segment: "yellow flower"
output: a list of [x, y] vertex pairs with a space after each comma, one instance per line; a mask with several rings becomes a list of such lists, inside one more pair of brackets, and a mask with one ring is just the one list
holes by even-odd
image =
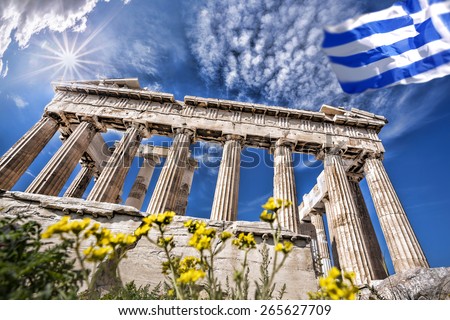
[[179, 263], [178, 272], [181, 274], [186, 272], [190, 269], [197, 269], [196, 267], [200, 265], [201, 264], [201, 260], [199, 258], [191, 256], [186, 256], [188, 257], [184, 257]]
[[195, 269], [190, 269], [185, 272], [179, 275], [181, 276], [177, 279], [178, 284], [179, 283], [184, 284], [194, 283], [200, 279], [205, 277], [205, 275], [206, 275], [204, 271]]
[[275, 221], [276, 217], [276, 213], [270, 212], [268, 210], [264, 210], [261, 214], [260, 216], [260, 220], [263, 221], [270, 223], [273, 223]]
[[195, 233], [188, 242], [189, 246], [191, 246], [195, 248], [199, 251], [205, 250], [210, 248], [212, 238], [208, 236], [203, 234]]
[[93, 247], [89, 246], [91, 247], [89, 247], [84, 250], [83, 249], [83, 254], [86, 256], [88, 256], [92, 253], [93, 249]]
[[206, 228], [206, 224], [204, 222], [188, 220], [185, 224], [189, 232], [193, 233], [193, 235], [189, 241], [188, 244], [193, 247], [200, 251], [205, 250], [210, 248], [212, 239], [216, 236], [216, 230], [213, 228]]
[[292, 242], [288, 241], [284, 241], [283, 244], [279, 243], [275, 246], [275, 251], [281, 252], [279, 251], [281, 251], [285, 254], [289, 253], [293, 249], [293, 245]]
[[83, 236], [87, 239], [88, 238], [96, 233], [100, 228], [100, 224], [96, 222], [97, 223], [92, 224], [90, 228], [89, 228], [85, 231]]
[[145, 224], [136, 229], [134, 233], [136, 237], [145, 236], [146, 236], [150, 230], [150, 226], [151, 225]]
[[273, 197], [270, 197], [267, 202], [263, 205], [262, 206], [263, 208], [267, 210], [274, 211], [278, 209], [277, 203], [275, 201]]
[[171, 223], [172, 221], [174, 216], [176, 215], [175, 212], [171, 211], [165, 211], [167, 212], [157, 214], [156, 217], [152, 218], [154, 219], [154, 223], [160, 226], [165, 226]]
[[143, 218], [142, 221], [147, 225], [151, 227], [156, 217], [156, 215], [150, 215], [148, 216]]
[[120, 242], [121, 242], [121, 241], [124, 236], [124, 234], [120, 233], [116, 235], [112, 234], [108, 238], [108, 240], [109, 244], [114, 245], [115, 245]]
[[173, 236], [168, 236], [170, 237], [159, 237], [158, 240], [158, 246], [163, 247], [165, 247], [167, 245], [172, 245], [173, 243]]
[[112, 256], [114, 252], [114, 250], [112, 246], [106, 246], [102, 247], [89, 247], [84, 250], [83, 253], [86, 257], [88, 261], [95, 261], [99, 262], [104, 260], [103, 259], [107, 256]]
[[46, 231], [41, 234], [41, 237], [45, 239], [46, 238], [50, 238], [53, 234], [57, 234], [64, 233], [70, 231], [68, 227], [68, 223], [70, 218], [69, 216], [63, 216], [60, 220], [54, 224], [49, 226], [46, 230]]
[[337, 267], [333, 267], [329, 272], [327, 277], [322, 277], [319, 279], [320, 291], [316, 293], [309, 293], [310, 299], [347, 300], [352, 300], [356, 299], [356, 295], [360, 289], [352, 283], [353, 282], [355, 275], [353, 272], [344, 272], [344, 278], [342, 278], [342, 273]]
[[211, 238], [207, 236], [203, 235], [202, 235], [196, 245], [195, 248], [200, 251], [207, 249], [209, 249], [211, 245]]
[[107, 246], [103, 247], [97, 248], [92, 251], [92, 259], [99, 261], [103, 260], [105, 257], [113, 252], [113, 248], [110, 246]]
[[206, 223], [201, 221], [195, 220], [190, 219], [184, 223], [184, 225], [188, 230], [188, 232], [193, 234], [194, 233], [201, 227], [206, 228]]
[[290, 252], [291, 250], [292, 252], [293, 247], [293, 243], [289, 241], [284, 241], [284, 248], [283, 252], [286, 253]]
[[349, 279], [347, 280], [353, 281], [354, 278], [355, 280], [356, 274], [353, 272], [344, 272], [343, 276], [345, 277], [343, 278]]
[[50, 228], [45, 229], [47, 230], [42, 233], [41, 234], [41, 238], [43, 239], [47, 239], [51, 237], [52, 236], [54, 232], [53, 232], [52, 228], [48, 227]]
[[225, 241], [230, 238], [232, 237], [232, 233], [231, 233], [227, 231], [223, 231], [223, 232], [219, 234], [219, 238], [223, 241]]
[[85, 218], [81, 221], [74, 221], [69, 224], [69, 227], [71, 231], [75, 234], [78, 234], [89, 226], [91, 219], [89, 218]]
[[328, 275], [330, 278], [334, 278], [334, 279], [338, 278], [341, 274], [340, 270], [338, 268], [334, 267], [330, 269]]
[[279, 209], [283, 207], [288, 207], [292, 205], [292, 203], [290, 200], [276, 199], [272, 198], [274, 197], [270, 197], [267, 202], [263, 205], [261, 206], [265, 209], [271, 211], [275, 211], [275, 212]]
[[138, 239], [134, 236], [132, 235], [128, 235], [128, 233], [123, 241], [123, 244], [126, 245], [130, 245], [134, 244], [137, 240]]
[[240, 249], [251, 249], [256, 247], [256, 242], [252, 233], [246, 233], [248, 234], [242, 233], [240, 233], [237, 238], [233, 240], [232, 244], [236, 246]]

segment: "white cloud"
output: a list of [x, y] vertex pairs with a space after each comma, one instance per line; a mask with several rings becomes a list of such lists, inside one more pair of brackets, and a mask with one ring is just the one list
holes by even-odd
[[16, 107], [18, 107], [20, 109], [25, 108], [28, 104], [28, 102], [23, 99], [23, 98], [18, 95], [7, 95], [7, 98], [11, 100], [15, 103]]
[[37, 178], [36, 177], [31, 171], [32, 170], [27, 170], [25, 173], [33, 178]]
[[0, 67], [1, 77], [4, 78], [7, 76], [9, 68], [8, 67], [8, 62], [7, 60], [4, 68], [3, 70], [3, 63], [0, 58]]
[[[418, 98], [425, 103], [425, 97], [420, 98], [414, 91], [413, 86], [401, 86], [355, 95], [344, 94], [337, 81], [321, 48], [323, 26], [334, 24], [367, 11], [369, 1], [335, 0], [312, 0], [308, 1], [288, 0], [273, 0], [251, 1], [230, 0], [225, 2], [209, 1], [196, 7], [197, 15], [190, 20], [188, 35], [194, 55], [197, 59], [202, 75], [208, 82], [225, 86], [228, 93], [234, 97], [287, 106], [294, 108], [318, 110], [323, 103], [339, 106], [359, 108], [386, 115], [391, 123], [383, 132], [390, 138], [402, 134], [405, 130], [414, 128], [436, 104], [435, 100], [426, 102], [426, 112], [413, 112], [411, 105], [419, 104]], [[440, 91], [429, 84], [424, 84], [429, 94], [435, 95]]]
[[120, 30], [113, 25], [105, 31], [103, 35], [109, 37], [106, 41], [112, 42], [109, 52], [104, 52], [104, 59], [109, 62], [110, 68], [104, 72], [109, 76], [118, 76], [132, 69], [135, 75], [140, 74], [151, 79], [156, 79], [161, 82], [161, 78], [166, 77], [172, 67], [185, 60], [188, 55], [188, 48], [183, 31], [183, 23], [181, 17], [177, 13], [167, 9], [171, 4], [157, 1], [153, 2], [149, 2], [139, 7], [133, 7], [133, 9], [122, 13], [121, 19], [130, 21], [129, 26], [125, 27], [119, 24]]
[[[20, 48], [26, 48], [32, 35], [46, 29], [51, 31], [62, 32], [68, 29], [78, 32], [86, 30], [87, 15], [92, 11], [100, 0], [42, 0], [38, 1], [32, 0], [3, 0], [0, 9], [0, 67], [2, 66], [1, 59], [14, 38]], [[124, 4], [130, 1], [124, 0]], [[110, 0], [104, 0], [106, 3]]]

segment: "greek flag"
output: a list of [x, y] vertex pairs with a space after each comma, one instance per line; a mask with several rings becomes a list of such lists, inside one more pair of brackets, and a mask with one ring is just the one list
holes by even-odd
[[450, 74], [450, 0], [408, 0], [404, 2], [397, 2], [392, 6], [384, 10], [364, 15], [356, 19], [350, 19], [338, 25], [327, 27], [322, 46], [329, 59], [343, 90], [348, 93], [359, 93], [369, 89], [375, 89], [400, 84], [419, 83], [424, 82]]

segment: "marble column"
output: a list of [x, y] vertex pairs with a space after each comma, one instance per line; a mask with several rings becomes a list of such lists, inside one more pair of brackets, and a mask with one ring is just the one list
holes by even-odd
[[316, 212], [316, 214], [312, 213], [310, 217], [312, 225], [314, 225], [316, 231], [316, 235], [317, 243], [320, 259], [321, 268], [322, 274], [326, 276], [331, 268], [331, 260], [328, 246], [328, 242], [326, 236], [322, 215], [321, 213]]
[[371, 277], [374, 280], [380, 280], [386, 278], [387, 276], [386, 268], [384, 266], [384, 260], [369, 213], [363, 197], [358, 178], [356, 177], [349, 177], [349, 183], [358, 208], [358, 218], [361, 224], [364, 243], [366, 247], [366, 251], [368, 255], [370, 265]]
[[[310, 246], [314, 269], [317, 276], [321, 276], [323, 274], [322, 265], [317, 238], [317, 234], [315, 226], [310, 222], [312, 221], [307, 221], [303, 220], [300, 224], [300, 230], [299, 234], [309, 236], [310, 238]], [[309, 218], [315, 213], [310, 212]]]
[[292, 155], [293, 143], [282, 139], [281, 139], [275, 143], [274, 158], [274, 198], [277, 199], [290, 200], [293, 204], [289, 207], [278, 210], [278, 219], [281, 226], [295, 233], [299, 233], [300, 229], [300, 224], [297, 200], [297, 195]]
[[325, 211], [327, 218], [328, 235], [329, 235], [330, 246], [332, 255], [333, 265], [340, 269], [341, 269], [339, 262], [339, 259], [337, 249], [336, 240], [335, 236], [333, 232], [333, 225], [334, 227], [333, 220], [334, 216], [332, 212], [332, 207], [328, 199], [326, 197], [323, 201], [325, 207]]
[[94, 162], [81, 162], [81, 169], [68, 188], [64, 194], [64, 197], [82, 198], [82, 197], [88, 186], [94, 174], [95, 165]]
[[185, 215], [188, 202], [188, 198], [190, 193], [192, 183], [195, 169], [197, 168], [197, 162], [194, 158], [189, 158], [187, 162], [186, 168], [183, 174], [180, 189], [179, 189], [175, 211], [177, 215]]
[[25, 192], [32, 193], [55, 196], [57, 196], [75, 168], [81, 157], [88, 147], [97, 131], [96, 127], [93, 123], [86, 121], [82, 121], [70, 135], [54, 155], [36, 178], [32, 182]]
[[0, 189], [10, 190], [16, 183], [47, 144], [57, 131], [59, 126], [56, 120], [48, 116], [44, 116], [3, 155], [0, 159]]
[[149, 155], [144, 157], [142, 166], [139, 171], [134, 183], [131, 189], [127, 199], [125, 205], [134, 207], [140, 211], [143, 203], [147, 193], [148, 188], [156, 165], [160, 163], [159, 157], [155, 155]]
[[240, 172], [241, 153], [242, 145], [242, 137], [234, 135], [227, 135], [226, 140], [224, 144], [222, 158], [219, 170], [214, 197], [210, 220], [237, 221], [238, 199], [239, 192]]
[[124, 182], [129, 169], [138, 149], [141, 139], [141, 130], [138, 126], [132, 125], [127, 130], [112, 154], [93, 187], [87, 199], [89, 201], [116, 203], [121, 194]]
[[193, 131], [183, 128], [177, 128], [175, 132], [173, 143], [168, 153], [165, 164], [162, 169], [154, 191], [148, 207], [146, 211], [148, 214], [161, 213], [167, 210], [175, 210], [177, 198], [177, 193], [180, 187], [182, 178], [182, 173], [185, 168], [189, 153], [189, 149], [193, 135]]
[[365, 175], [374, 204], [389, 251], [396, 273], [418, 267], [429, 267], [428, 263], [419, 243], [412, 229], [402, 205], [383, 165], [381, 159], [377, 158], [370, 158], [366, 160], [364, 168]]
[[332, 231], [336, 246], [340, 266], [342, 270], [355, 272], [356, 276], [356, 282], [360, 284], [368, 283], [372, 280], [368, 256], [365, 248], [362, 229], [358, 216], [358, 208], [352, 192], [350, 186], [343, 164], [341, 156], [337, 154], [326, 152], [325, 157], [324, 170], [330, 204], [332, 208], [331, 213]]

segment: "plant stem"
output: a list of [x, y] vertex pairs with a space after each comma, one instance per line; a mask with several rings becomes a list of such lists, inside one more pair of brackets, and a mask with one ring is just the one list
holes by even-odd
[[[164, 245], [163, 248], [165, 253], [168, 260], [169, 265], [172, 275], [171, 279], [177, 296], [180, 300], [184, 300], [185, 299], [176, 282], [176, 274], [175, 269], [173, 265], [172, 260], [170, 256], [170, 251], [168, 248], [168, 243], [167, 245], [164, 241]], [[164, 231], [161, 226], [159, 226], [159, 230], [162, 238], [164, 239]]]

